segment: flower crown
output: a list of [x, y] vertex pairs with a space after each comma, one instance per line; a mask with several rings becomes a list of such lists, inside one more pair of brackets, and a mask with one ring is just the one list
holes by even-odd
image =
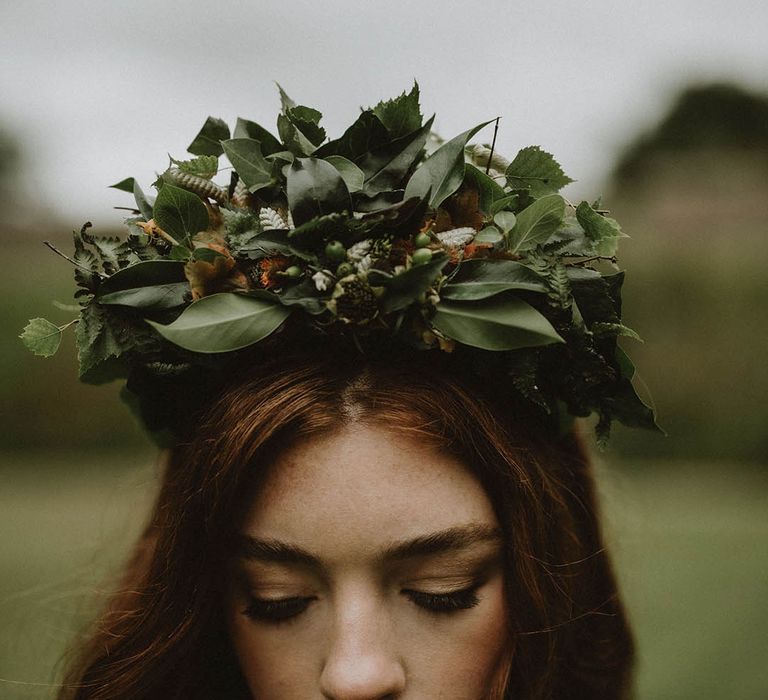
[[[616, 267], [617, 243], [625, 234], [598, 202], [571, 204], [557, 192], [571, 181], [551, 155], [535, 145], [522, 149], [510, 163], [487, 146], [467, 144], [489, 121], [444, 142], [431, 132], [434, 117], [423, 122], [416, 83], [410, 92], [365, 110], [339, 138], [327, 141], [318, 110], [295, 104], [280, 87], [282, 109], [276, 121], [279, 138], [255, 122], [238, 118], [233, 134], [222, 120], [209, 117], [188, 149], [193, 159], [173, 160], [154, 184], [158, 196], [149, 198], [132, 177], [112, 186], [133, 194], [135, 206], [125, 239], [92, 236], [87, 223], [74, 237], [74, 264], [80, 317], [62, 327], [40, 318], [31, 320], [20, 337], [32, 352], [46, 357], [56, 353], [64, 328], [75, 324], [81, 379], [92, 384], [127, 378], [128, 397], [138, 400], [148, 428], [177, 427], [167, 400], [200, 381], [200, 376], [282, 331], [289, 321], [307, 333], [344, 338], [360, 347], [381, 337], [422, 350], [471, 353], [475, 367], [493, 367], [492, 381], [505, 381], [509, 391], [556, 425], [566, 416], [598, 414], [597, 437], [606, 439], [612, 420], [656, 430], [653, 411], [640, 400], [632, 387], [633, 365], [617, 343], [618, 336], [638, 337], [622, 323], [620, 291], [624, 276]], [[215, 183], [222, 155], [231, 163], [229, 184]]]

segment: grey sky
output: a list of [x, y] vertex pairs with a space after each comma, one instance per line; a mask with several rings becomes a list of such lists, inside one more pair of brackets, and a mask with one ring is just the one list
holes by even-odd
[[[334, 136], [354, 119], [358, 108], [395, 95], [419, 79], [424, 114], [437, 113], [436, 129], [446, 137], [501, 114], [498, 150], [510, 156], [524, 145], [539, 144], [556, 154], [568, 174], [580, 180], [570, 191], [593, 195], [619, 147], [640, 128], [653, 124], [678, 88], [693, 80], [734, 79], [754, 88], [768, 90], [768, 3], [761, 0], [565, 1], [529, 2], [490, 0], [480, 3], [426, 0], [278, 2], [133, 0], [129, 2], [2, 2], [4, 34], [0, 58], [0, 120], [22, 136], [32, 178], [29, 184], [73, 226], [88, 217], [102, 227], [120, 220], [110, 206], [128, 203], [128, 197], [105, 186], [133, 174], [147, 187], [167, 162], [167, 152], [179, 158], [209, 112], [232, 123], [239, 114], [272, 129], [279, 104], [274, 79], [297, 101], [322, 110], [327, 131]], [[479, 140], [490, 139], [490, 128]]]

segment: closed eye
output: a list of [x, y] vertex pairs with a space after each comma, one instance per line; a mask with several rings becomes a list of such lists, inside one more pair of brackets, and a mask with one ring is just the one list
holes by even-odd
[[433, 613], [449, 613], [472, 608], [479, 604], [477, 592], [481, 582], [477, 582], [468, 588], [444, 593], [433, 593], [408, 589], [403, 590], [402, 593], [418, 606]]
[[250, 601], [243, 614], [254, 620], [277, 623], [283, 622], [297, 616], [306, 610], [310, 603], [316, 599], [311, 597], [307, 598], [297, 597], [281, 599], [262, 599], [253, 597]]

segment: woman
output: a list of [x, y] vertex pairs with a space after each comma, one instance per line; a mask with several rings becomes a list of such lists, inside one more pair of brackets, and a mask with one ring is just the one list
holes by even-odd
[[[432, 118], [423, 123], [416, 88], [364, 112], [340, 138], [326, 142], [318, 111], [296, 105], [281, 90], [280, 140], [256, 123], [239, 119], [232, 139], [226, 123], [210, 118], [189, 148], [194, 159], [172, 162], [152, 203], [131, 178], [116, 185], [136, 196], [126, 242], [92, 236], [86, 225], [74, 239], [80, 313], [76, 320], [81, 379], [97, 383], [125, 377], [127, 397], [148, 428], [170, 445], [166, 474], [151, 520], [115, 596], [89, 636], [62, 692], [62, 698], [322, 698], [621, 698], [628, 688], [633, 645], [601, 538], [590, 469], [572, 418], [598, 413], [597, 436], [606, 439], [612, 420], [655, 429], [653, 414], [632, 389], [633, 366], [616, 341], [632, 333], [621, 321], [621, 274], [613, 268], [620, 228], [597, 203], [570, 204], [556, 192], [570, 181], [551, 155], [534, 146], [522, 150], [510, 164], [485, 147], [467, 147], [480, 124], [425, 154]], [[63, 328], [35, 318], [22, 337], [38, 355], [55, 353]], [[213, 182], [222, 154], [234, 166], [228, 189]]]
[[[500, 393], [480, 392], [443, 357], [441, 363], [423, 353], [363, 360], [332, 347], [255, 370], [229, 385], [208, 410], [193, 441], [173, 449], [151, 521], [125, 575], [121, 589], [95, 627], [61, 697], [66, 698], [396, 698], [622, 698], [628, 692], [632, 659], [631, 636], [601, 537], [591, 469], [575, 432], [550, 445], [531, 439], [530, 426]], [[397, 556], [381, 558], [387, 547]]]

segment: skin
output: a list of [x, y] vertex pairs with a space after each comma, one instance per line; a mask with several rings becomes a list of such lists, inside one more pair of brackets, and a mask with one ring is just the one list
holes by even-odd
[[[312, 437], [289, 447], [270, 467], [241, 529], [240, 549], [232, 564], [228, 609], [230, 636], [252, 696], [261, 700], [366, 700], [370, 699], [427, 700], [479, 700], [486, 697], [507, 645], [501, 554], [502, 543], [492, 506], [480, 483], [461, 462], [415, 437], [358, 424], [329, 436]], [[461, 609], [437, 611], [423, 607], [435, 603], [423, 593], [443, 596], [477, 586], [476, 590], [454, 596]], [[275, 621], [262, 601], [288, 600], [287, 619]]]

